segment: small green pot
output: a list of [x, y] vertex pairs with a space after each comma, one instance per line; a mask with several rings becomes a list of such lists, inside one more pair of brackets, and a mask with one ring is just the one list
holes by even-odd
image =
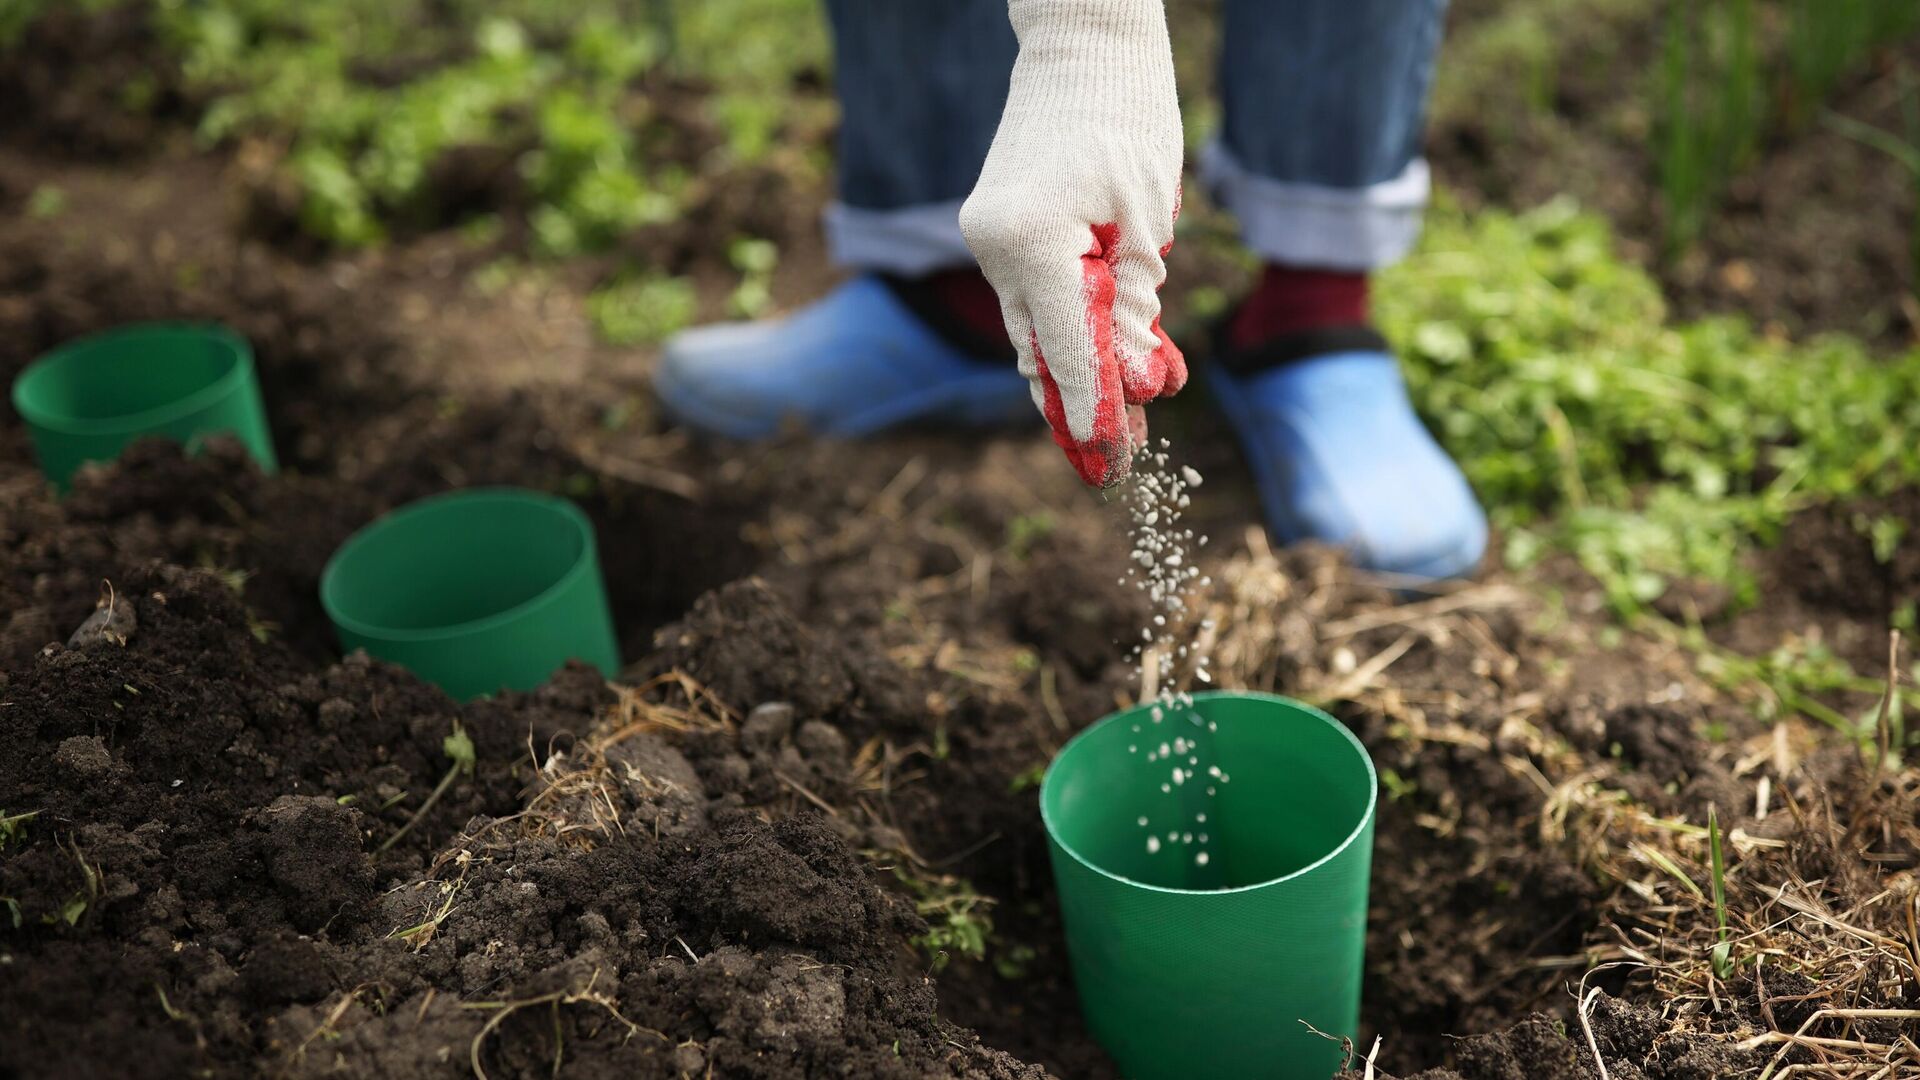
[[539, 686], [570, 659], [581, 659], [611, 676], [620, 662], [590, 519], [570, 501], [529, 491], [499, 488], [464, 491], [425, 499], [392, 512], [358, 531], [332, 556], [321, 577], [320, 596], [345, 651], [363, 648], [371, 655], [402, 666], [460, 699]]
[[1357, 1028], [1377, 780], [1369, 755], [1351, 732], [1320, 710], [1272, 695], [1218, 691], [1195, 696], [1192, 709], [1165, 709], [1158, 723], [1149, 704], [1108, 716], [1076, 737], [1055, 758], [1042, 785], [1041, 804], [1077, 987], [1088, 1026], [1130, 1080], [1172, 1078], [1326, 1080], [1342, 1062], [1339, 1046], [1307, 1029], [1353, 1038]]
[[15, 408], [28, 425], [43, 472], [63, 491], [83, 462], [113, 460], [132, 440], [149, 435], [171, 438], [192, 448], [205, 437], [221, 434], [235, 435], [265, 472], [274, 472], [277, 464], [250, 347], [242, 338], [219, 326], [176, 323], [137, 324], [75, 340], [31, 363], [15, 380], [12, 395]]

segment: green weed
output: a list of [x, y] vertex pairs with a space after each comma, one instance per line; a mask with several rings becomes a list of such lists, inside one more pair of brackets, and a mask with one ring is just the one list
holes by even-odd
[[60, 216], [67, 208], [68, 198], [66, 192], [57, 185], [42, 184], [35, 187], [28, 197], [25, 208], [26, 215], [32, 220], [48, 220]]
[[1037, 789], [1043, 782], [1047, 765], [1043, 762], [1031, 766], [1015, 776], [1009, 783], [1008, 790], [1010, 794], [1018, 794], [1025, 791]]
[[452, 761], [447, 772], [413, 815], [398, 829], [379, 845], [378, 851], [383, 852], [391, 848], [410, 831], [437, 803], [458, 777], [473, 775], [477, 765], [477, 753], [471, 738], [455, 719], [450, 734], [443, 739], [443, 753]]
[[24, 841], [28, 822], [38, 815], [39, 811], [31, 811], [10, 815], [0, 809], [0, 850], [17, 843]]
[[993, 962], [996, 973], [1003, 979], [1014, 980], [1024, 979], [1029, 974], [1029, 966], [1037, 957], [1037, 950], [1030, 946], [1022, 944], [1015, 944], [1002, 949], [998, 949]]
[[642, 274], [618, 280], [592, 293], [587, 300], [588, 313], [598, 336], [608, 344], [626, 346], [654, 344], [664, 340], [693, 321], [697, 311], [697, 297], [691, 282], [685, 279], [654, 274]]
[[1721, 832], [1715, 808], [1710, 804], [1708, 826], [1711, 866], [1711, 895], [1717, 929], [1717, 941], [1712, 950], [1711, 961], [1715, 975], [1724, 980], [1731, 977], [1735, 967], [1727, 917], [1725, 881], [1726, 869]]
[[1920, 27], [1920, 7], [1907, 0], [1790, 0], [1790, 26], [1785, 45], [1789, 83], [1789, 102], [1794, 122], [1804, 125], [1844, 81], [1847, 75], [1860, 67], [1873, 47], [1896, 40]]
[[1603, 583], [1617, 612], [1636, 616], [1677, 576], [1725, 582], [1742, 602], [1756, 598], [1742, 554], [1774, 537], [1793, 512], [1824, 502], [1885, 494], [1920, 477], [1920, 445], [1902, 434], [1920, 427], [1920, 350], [1878, 359], [1855, 342], [1835, 336], [1797, 345], [1768, 340], [1733, 318], [1671, 325], [1655, 281], [1617, 255], [1606, 224], [1562, 201], [1519, 215], [1434, 210], [1421, 249], [1383, 275], [1378, 312], [1383, 328], [1401, 351], [1417, 406], [1464, 469], [1499, 526], [1521, 532], [1508, 551], [1523, 561], [1550, 547], [1571, 551]]
[[1382, 785], [1387, 791], [1390, 801], [1399, 801], [1417, 794], [1418, 786], [1415, 782], [1406, 779], [1394, 769], [1385, 768], [1380, 771], [1380, 778]]
[[1050, 514], [1043, 511], [1018, 515], [1008, 521], [1006, 528], [1006, 546], [1011, 557], [1017, 561], [1026, 559], [1034, 545], [1050, 535], [1056, 527], [1056, 523]]
[[983, 959], [993, 926], [987, 911], [993, 901], [978, 893], [966, 879], [948, 875], [921, 876], [896, 866], [894, 875], [905, 885], [913, 899], [916, 912], [928, 922], [929, 930], [913, 939], [926, 956], [933, 972], [941, 971], [955, 954], [975, 961]]
[[[198, 131], [211, 144], [245, 137], [284, 149], [281, 168], [300, 193], [299, 223], [314, 236], [345, 247], [379, 242], [395, 225], [442, 225], [447, 214], [484, 213], [491, 207], [434, 206], [433, 171], [455, 151], [498, 151], [480, 155], [518, 173], [531, 197], [526, 217], [535, 250], [552, 256], [599, 249], [637, 226], [670, 218], [682, 208], [688, 179], [682, 166], [655, 162], [652, 146], [674, 136], [674, 125], [635, 84], [663, 62], [718, 88], [707, 100], [737, 163], [764, 157], [795, 104], [790, 89], [798, 73], [824, 69], [828, 55], [818, 12], [808, 0], [338, 0], [324, 4], [285, 4], [275, 0], [147, 0], [162, 44], [177, 58], [187, 90], [206, 102]], [[16, 0], [0, 7], [0, 44], [46, 9], [46, 0]]]
[[744, 237], [733, 240], [728, 249], [729, 262], [741, 278], [729, 298], [729, 314], [739, 318], [751, 319], [762, 316], [772, 304], [771, 287], [772, 274], [779, 262], [779, 249], [773, 242], [756, 238]]
[[42, 916], [42, 921], [51, 924], [62, 922], [69, 927], [75, 927], [90, 908], [97, 903], [102, 893], [103, 882], [100, 870], [89, 862], [75, 841], [69, 847], [64, 845], [62, 850], [68, 850], [77, 864], [82, 874], [82, 886], [64, 901], [56, 913]]

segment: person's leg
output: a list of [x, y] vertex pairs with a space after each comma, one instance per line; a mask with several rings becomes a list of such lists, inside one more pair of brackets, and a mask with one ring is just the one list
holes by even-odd
[[1226, 6], [1220, 73], [1224, 130], [1203, 152], [1202, 173], [1214, 194], [1239, 217], [1247, 244], [1259, 255], [1277, 264], [1345, 271], [1372, 270], [1404, 256], [1416, 239], [1429, 186], [1427, 165], [1419, 155], [1427, 97], [1447, 0], [1231, 0]]
[[835, 263], [858, 274], [822, 300], [783, 320], [695, 329], [669, 341], [654, 381], [663, 403], [680, 421], [716, 434], [746, 438], [769, 434], [790, 418], [828, 434], [859, 435], [918, 418], [983, 423], [1032, 418], [1031, 398], [1016, 369], [995, 296], [975, 266], [958, 228], [958, 209], [978, 176], [1002, 112], [1017, 46], [1003, 0], [826, 0], [835, 43], [836, 90], [841, 106], [838, 197], [824, 215], [829, 249]]
[[837, 199], [826, 215], [827, 237], [835, 262], [858, 269], [909, 276], [974, 265], [958, 229], [958, 209], [979, 175], [1003, 110], [1017, 47], [1004, 0], [826, 0], [834, 38], [836, 88], [841, 107]]
[[1223, 132], [1203, 153], [1202, 172], [1215, 197], [1238, 216], [1245, 242], [1266, 264], [1253, 290], [1224, 326], [1211, 378], [1223, 408], [1247, 448], [1271, 526], [1285, 540], [1316, 539], [1348, 545], [1362, 566], [1424, 577], [1454, 577], [1473, 570], [1485, 549], [1486, 520], [1457, 466], [1441, 450], [1413, 412], [1395, 360], [1367, 322], [1368, 272], [1402, 257], [1416, 240], [1430, 180], [1418, 146], [1446, 0], [1228, 0], [1221, 65]]

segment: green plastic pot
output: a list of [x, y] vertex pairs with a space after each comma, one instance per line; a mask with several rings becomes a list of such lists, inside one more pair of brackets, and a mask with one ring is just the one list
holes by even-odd
[[572, 658], [582, 660], [611, 676], [620, 662], [590, 519], [570, 501], [530, 491], [500, 488], [470, 490], [421, 500], [382, 517], [353, 535], [331, 558], [320, 579], [321, 600], [345, 651], [357, 649], [401, 666], [463, 700], [504, 689], [525, 690], [538, 686]]
[[244, 339], [219, 326], [178, 323], [136, 324], [75, 340], [33, 362], [15, 379], [12, 403], [28, 426], [43, 472], [63, 491], [84, 462], [113, 460], [133, 440], [149, 435], [170, 438], [193, 448], [205, 437], [226, 433], [237, 438], [265, 472], [278, 468], [250, 348]]
[[1306, 1027], [1335, 1036], [1356, 1036], [1377, 782], [1372, 762], [1352, 732], [1321, 711], [1279, 696], [1218, 691], [1195, 696], [1191, 710], [1167, 708], [1155, 723], [1151, 704], [1110, 715], [1073, 739], [1054, 760], [1042, 784], [1041, 803], [1076, 984], [1089, 1028], [1131, 1080], [1170, 1078], [1325, 1080], [1341, 1065], [1341, 1048]]

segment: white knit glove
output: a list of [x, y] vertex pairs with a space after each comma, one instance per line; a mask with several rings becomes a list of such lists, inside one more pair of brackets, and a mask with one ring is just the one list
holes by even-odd
[[1025, 377], [1057, 441], [1087, 483], [1105, 487], [1128, 475], [1132, 442], [1128, 408], [1180, 390], [1186, 380], [1185, 360], [1160, 327], [1159, 295], [1179, 208], [1183, 137], [1163, 0], [1010, 0], [1010, 15], [1020, 45], [1006, 108], [978, 182], [960, 213], [961, 230], [998, 298]]

